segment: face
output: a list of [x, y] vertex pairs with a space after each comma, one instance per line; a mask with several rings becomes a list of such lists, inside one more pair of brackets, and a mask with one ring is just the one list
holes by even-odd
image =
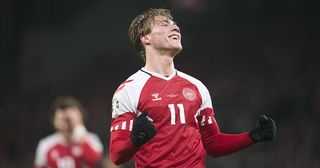
[[69, 107], [65, 109], [57, 109], [54, 116], [53, 122], [56, 129], [57, 130], [61, 132], [72, 132], [76, 125], [82, 124], [83, 120], [82, 119], [82, 115], [79, 109], [75, 107]]
[[182, 49], [181, 40], [181, 36], [179, 27], [171, 20], [164, 16], [155, 16], [154, 21], [151, 25], [151, 33], [145, 36], [145, 37], [148, 41], [144, 45], [149, 45], [154, 49], [161, 52], [170, 52], [173, 56], [179, 53]]

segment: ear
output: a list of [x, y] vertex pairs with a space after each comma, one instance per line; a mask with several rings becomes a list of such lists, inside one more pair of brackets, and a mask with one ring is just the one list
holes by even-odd
[[151, 43], [151, 37], [147, 35], [142, 36], [140, 38], [141, 42], [145, 45], [147, 45]]

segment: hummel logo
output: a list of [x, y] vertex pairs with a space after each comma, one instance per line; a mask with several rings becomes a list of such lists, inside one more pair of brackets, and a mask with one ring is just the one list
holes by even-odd
[[151, 100], [154, 101], [163, 100], [161, 99], [163, 98], [159, 97], [159, 93], [154, 93], [150, 96], [155, 97]]

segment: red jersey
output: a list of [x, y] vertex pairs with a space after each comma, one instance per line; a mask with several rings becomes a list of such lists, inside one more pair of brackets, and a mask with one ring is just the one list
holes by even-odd
[[[118, 88], [113, 97], [113, 104], [110, 147], [110, 157], [116, 163], [122, 163], [130, 159], [134, 155], [135, 167], [146, 167], [187, 167], [200, 168], [205, 167], [205, 161], [206, 151], [213, 156], [218, 156], [230, 153], [252, 144], [247, 132], [242, 134], [233, 135], [220, 133], [219, 129], [215, 120], [210, 94], [205, 86], [198, 80], [184, 73], [177, 71], [169, 77], [165, 77], [159, 74], [148, 71], [143, 68], [130, 77], [122, 84]], [[138, 115], [144, 111], [148, 111], [148, 116], [157, 130], [157, 134], [148, 142], [137, 149], [131, 144], [130, 137], [134, 119]]]
[[60, 133], [55, 133], [41, 140], [38, 145], [36, 153], [35, 164], [35, 168], [48, 168], [46, 167], [55, 168], [81, 168], [85, 167], [88, 168], [92, 167], [101, 159], [102, 153], [102, 144], [98, 138], [95, 134], [89, 133], [83, 142], [79, 143], [75, 143], [67, 142], [64, 138]]

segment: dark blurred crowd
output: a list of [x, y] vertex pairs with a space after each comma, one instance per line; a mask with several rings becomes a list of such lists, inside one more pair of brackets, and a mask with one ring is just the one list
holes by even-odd
[[[273, 117], [277, 123], [278, 131], [274, 141], [255, 146], [222, 158], [207, 158], [207, 167], [243, 168], [267, 168], [271, 167], [288, 168], [302, 167], [315, 168], [320, 166], [320, 145], [317, 141], [320, 137], [320, 126], [318, 122], [320, 117], [320, 73], [319, 25], [315, 23], [320, 13], [307, 1], [296, 0], [289, 4], [281, 1], [242, 2], [210, 1], [177, 0], [170, 2], [151, 2], [146, 0], [134, 5], [129, 2], [82, 1], [76, 4], [74, 0], [66, 1], [40, 0], [5, 2], [2, 30], [1, 72], [0, 127], [1, 132], [0, 145], [0, 167], [32, 167], [37, 144], [40, 139], [50, 134], [54, 131], [49, 119], [49, 109], [52, 102], [57, 96], [64, 95], [76, 97], [86, 108], [88, 112], [86, 124], [89, 131], [97, 133], [104, 145], [104, 158], [99, 167], [111, 167], [108, 159], [109, 129], [111, 117], [111, 99], [116, 88], [131, 74], [143, 66], [143, 62], [128, 42], [127, 29], [132, 18], [145, 9], [152, 7], [166, 7], [173, 10], [173, 14], [181, 29], [183, 49], [176, 59], [174, 67], [201, 80], [208, 88], [212, 96], [216, 119], [223, 132], [236, 133], [251, 129], [257, 116], [263, 114]], [[131, 163], [122, 167], [133, 167]]]

